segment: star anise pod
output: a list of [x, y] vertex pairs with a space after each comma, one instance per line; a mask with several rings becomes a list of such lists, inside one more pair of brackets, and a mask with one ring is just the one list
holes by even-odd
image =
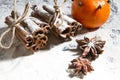
[[105, 41], [99, 40], [97, 40], [97, 37], [94, 37], [90, 39], [86, 37], [83, 38], [85, 39], [80, 40], [76, 40], [80, 49], [83, 51], [82, 56], [82, 57], [86, 57], [90, 56], [92, 59], [96, 59], [99, 55], [100, 54], [103, 52], [102, 48], [104, 47], [105, 43]]
[[70, 65], [69, 65], [68, 69], [73, 70], [73, 73], [72, 74], [78, 75], [82, 73], [82, 74], [86, 75], [88, 71], [89, 72], [90, 72], [94, 70], [92, 66], [91, 67], [91, 62], [87, 59], [81, 58], [83, 57], [79, 57], [77, 58], [72, 60]]

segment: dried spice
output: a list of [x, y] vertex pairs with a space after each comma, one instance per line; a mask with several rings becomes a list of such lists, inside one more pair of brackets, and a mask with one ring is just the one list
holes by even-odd
[[[48, 37], [46, 35], [45, 29], [44, 28], [46, 27], [43, 27], [44, 25], [43, 26], [41, 22], [42, 27], [37, 25], [35, 22], [30, 19], [26, 18], [28, 19], [24, 19], [20, 24], [22, 26], [17, 27], [16, 30], [16, 36], [23, 42], [24, 40], [24, 44], [27, 49], [29, 49], [34, 52], [35, 51], [37, 51], [46, 47], [48, 39]], [[6, 24], [11, 25], [14, 20], [13, 19], [11, 16], [7, 16], [5, 22]], [[28, 32], [25, 28], [29, 29], [29, 30]]]
[[105, 43], [105, 41], [99, 40], [97, 40], [97, 37], [94, 37], [90, 39], [86, 37], [83, 38], [85, 39], [80, 40], [76, 40], [78, 44], [78, 47], [83, 51], [82, 56], [82, 57], [86, 57], [90, 56], [92, 59], [96, 59], [99, 55], [100, 54], [103, 52], [102, 48], [104, 47]]
[[[15, 35], [15, 33], [17, 30], [23, 33], [22, 35], [25, 37], [26, 37], [26, 35], [30, 34], [28, 33], [24, 30], [24, 29], [20, 27], [19, 23], [23, 20], [24, 20], [24, 19], [26, 16], [28, 12], [30, 7], [30, 3], [27, 3], [25, 6], [25, 8], [23, 14], [18, 18], [17, 19], [16, 12], [16, 0], [14, 0], [14, 12], [15, 12], [13, 21], [11, 21], [13, 23], [11, 23], [8, 21], [4, 21], [9, 23], [7, 24], [11, 24], [7, 26], [9, 27], [9, 28], [1, 34], [0, 41], [0, 47], [5, 49], [9, 49], [12, 45], [14, 41]], [[12, 36], [8, 45], [6, 47], [6, 45], [2, 43], [3, 39], [4, 37], [5, 39], [5, 37], [11, 30], [12, 34], [11, 33]], [[22, 38], [24, 38], [20, 35], [19, 39], [21, 37]], [[24, 41], [25, 43], [25, 40], [25, 39], [21, 41]], [[8, 17], [8, 19], [9, 19], [9, 18]], [[7, 20], [7, 19], [6, 18], [6, 20]], [[11, 20], [11, 19], [10, 18], [10, 20]]]
[[[25, 18], [26, 15], [29, 10], [30, 6], [30, 3], [29, 3], [27, 4], [26, 5], [25, 10], [23, 15], [22, 15], [16, 11], [16, 8], [15, 10], [11, 12], [11, 15], [6, 17], [5, 19], [5, 23], [9, 26], [13, 25], [14, 27], [15, 25], [15, 28], [14, 33], [19, 40], [23, 43], [26, 48], [34, 52], [47, 47], [45, 46], [47, 45], [48, 39], [47, 35], [49, 27], [50, 27], [49, 24], [39, 20], [39, 22], [36, 18], [32, 17]], [[15, 23], [15, 19], [18, 19], [18, 20], [17, 20], [16, 20], [16, 24], [14, 25], [12, 24]], [[15, 3], [16, 5], [16, 0]], [[20, 17], [23, 16], [22, 18]], [[14, 7], [16, 7], [15, 5]], [[19, 22], [19, 18], [20, 20]], [[11, 28], [10, 26], [9, 28]]]
[[[53, 26], [55, 27], [53, 28], [57, 28], [55, 29], [60, 31], [58, 35], [64, 38], [69, 38], [71, 36], [76, 36], [79, 30], [80, 31], [82, 27], [82, 24], [81, 24], [72, 18], [68, 16], [63, 13], [61, 13], [59, 14], [63, 17], [61, 18], [57, 18], [54, 16], [56, 12], [57, 14], [57, 11], [61, 12], [60, 6], [57, 6], [57, 10], [55, 5], [54, 9], [55, 8], [54, 10], [52, 7], [51, 7], [47, 5], [43, 5], [43, 9], [49, 13], [49, 14], [53, 15], [53, 19], [52, 17], [50, 24]], [[60, 26], [53, 25], [58, 23], [54, 23], [58, 21], [59, 24], [60, 22], [59, 21], [61, 20], [62, 18], [62, 25]], [[64, 28], [61, 27], [64, 26]]]
[[[22, 26], [18, 25], [17, 25], [16, 29], [16, 33], [15, 34], [19, 40], [21, 40], [23, 44], [24, 44], [27, 49], [31, 48], [30, 47], [30, 45], [29, 45], [32, 41], [32, 37], [29, 33], [29, 32], [25, 30]], [[5, 22], [7, 25], [11, 25], [14, 20], [14, 19], [9, 16], [8, 15], [5, 19]]]
[[76, 75], [80, 75], [81, 73], [85, 75], [88, 73], [86, 72], [90, 72], [94, 70], [92, 66], [91, 67], [91, 63], [88, 59], [84, 59], [84, 58], [79, 57], [77, 58], [72, 60], [70, 65], [69, 65], [68, 69], [73, 71], [72, 74]]
[[41, 7], [39, 10], [39, 6], [35, 5], [33, 5], [32, 8], [33, 12], [30, 14], [34, 17], [39, 18], [39, 19], [48, 23], [49, 23], [50, 27], [50, 29], [49, 29], [51, 33], [52, 33], [57, 37], [63, 40], [63, 39], [68, 40], [69, 40], [71, 36], [76, 36], [79, 30], [80, 32], [82, 25], [75, 20], [68, 16], [62, 13], [61, 8], [60, 10], [60, 6], [55, 5], [54, 8], [52, 8], [47, 5], [43, 5], [43, 10], [41, 10]]

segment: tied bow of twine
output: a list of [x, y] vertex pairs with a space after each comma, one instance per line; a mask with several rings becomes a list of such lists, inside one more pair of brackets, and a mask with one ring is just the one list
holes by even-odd
[[63, 14], [61, 9], [59, 8], [66, 2], [68, 1], [66, 0], [64, 0], [62, 4], [59, 6], [57, 2], [58, 2], [58, 0], [54, 0], [54, 4], [56, 4], [54, 6], [55, 12], [51, 19], [50, 18], [50, 23], [49, 21], [50, 25], [59, 27], [60, 26], [62, 25], [63, 21]]
[[[23, 13], [22, 16], [21, 15], [18, 19], [16, 13], [16, 0], [14, 0], [14, 21], [13, 22], [6, 31], [1, 34], [0, 41], [0, 47], [5, 49], [9, 49], [12, 45], [14, 40], [16, 27], [18, 26], [21, 21], [23, 21], [26, 16], [28, 12], [30, 7], [30, 3], [27, 3], [26, 5]], [[2, 42], [2, 41], [5, 36], [5, 34], [6, 36], [8, 32], [9, 32], [12, 31], [12, 36], [10, 42], [8, 46], [5, 46]]]

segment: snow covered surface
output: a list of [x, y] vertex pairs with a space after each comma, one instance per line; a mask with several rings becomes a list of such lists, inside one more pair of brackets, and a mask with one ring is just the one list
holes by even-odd
[[[13, 45], [10, 49], [6, 50], [0, 48], [0, 80], [94, 80], [119, 80], [120, 78], [120, 0], [112, 0], [111, 5], [111, 14], [109, 20], [100, 28], [96, 30], [84, 29], [78, 36], [74, 37], [71, 41], [60, 43], [60, 41], [54, 37], [52, 37], [49, 43], [49, 48], [45, 50], [41, 50], [37, 52], [34, 53], [34, 54], [24, 48], [24, 47], [16, 38]], [[71, 60], [77, 57], [77, 52], [75, 51], [68, 51], [70, 50], [65, 51], [66, 48], [76, 48], [76, 44], [75, 40], [84, 38], [84, 36], [91, 37], [97, 36], [99, 38], [106, 41], [107, 42], [104, 48], [104, 50], [103, 54], [99, 56], [99, 58], [94, 61], [92, 61], [92, 67], [93, 65], [95, 71], [89, 73], [82, 79], [75, 77], [71, 78], [67, 72], [66, 71], [67, 67]], [[4, 22], [5, 17], [8, 16], [13, 8], [13, 0], [0, 0], [0, 34], [4, 31], [5, 31], [7, 26]], [[29, 1], [33, 4], [40, 4], [38, 5], [46, 4], [51, 5], [53, 4], [53, 0], [17, 0], [17, 10], [21, 12], [23, 11], [24, 7], [25, 4]], [[65, 13], [70, 14], [70, 10], [71, 2], [70, 0], [62, 7]], [[57, 0], [61, 2], [63, 0]]]

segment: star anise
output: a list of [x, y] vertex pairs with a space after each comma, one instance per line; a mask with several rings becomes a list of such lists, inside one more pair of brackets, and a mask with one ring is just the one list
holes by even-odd
[[79, 57], [77, 58], [72, 60], [70, 65], [69, 65], [68, 69], [73, 70], [73, 73], [71, 74], [80, 75], [82, 72], [82, 74], [86, 75], [88, 71], [89, 72], [90, 72], [94, 70], [92, 66], [91, 67], [91, 62], [87, 59], [81, 58], [83, 57]]
[[105, 43], [105, 41], [99, 40], [97, 40], [97, 37], [94, 37], [90, 39], [86, 37], [83, 38], [85, 39], [80, 40], [76, 40], [80, 49], [83, 51], [82, 56], [83, 57], [89, 57], [89, 55], [92, 59], [96, 59], [99, 55], [100, 54], [103, 52], [102, 48], [104, 47]]

